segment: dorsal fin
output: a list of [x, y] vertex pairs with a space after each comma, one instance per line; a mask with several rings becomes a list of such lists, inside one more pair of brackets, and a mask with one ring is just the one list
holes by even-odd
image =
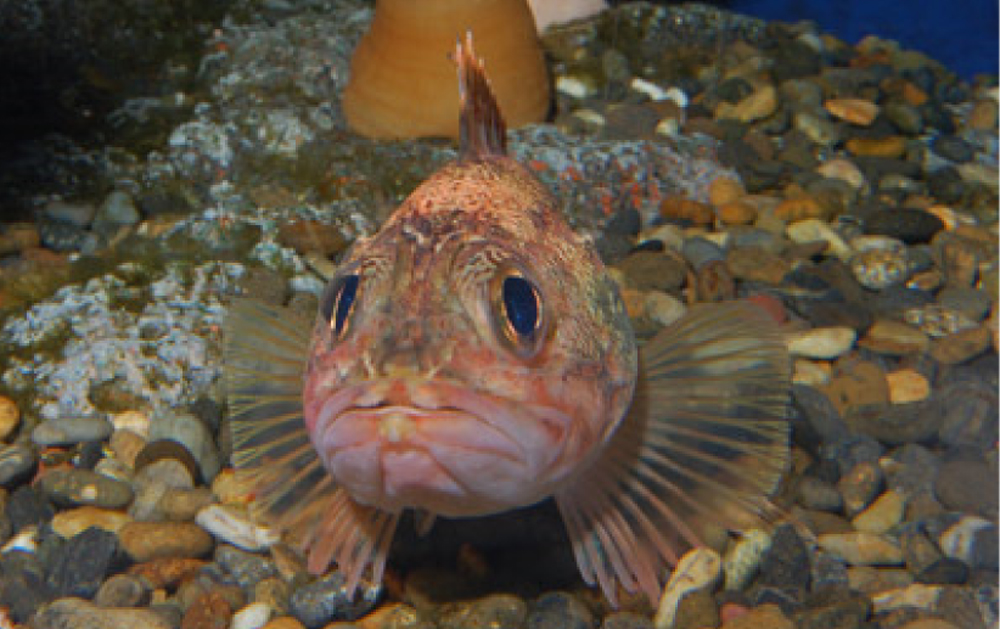
[[455, 60], [457, 65], [460, 105], [460, 141], [459, 154], [460, 160], [475, 160], [490, 156], [506, 156], [506, 126], [487, 77], [482, 60], [476, 56], [473, 45], [472, 30], [466, 32], [464, 43], [461, 39], [457, 42]]

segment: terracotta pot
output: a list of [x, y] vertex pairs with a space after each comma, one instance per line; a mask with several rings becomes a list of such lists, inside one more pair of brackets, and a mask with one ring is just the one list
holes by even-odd
[[457, 137], [459, 105], [455, 64], [450, 58], [459, 37], [472, 29], [477, 54], [483, 58], [489, 78], [508, 126], [513, 127], [543, 120], [549, 110], [550, 96], [549, 80], [531, 12], [524, 0], [377, 0], [375, 15], [371, 28], [356, 47], [351, 66], [351, 76], [343, 95], [343, 106], [350, 129], [369, 137], [392, 138], [439, 136]]

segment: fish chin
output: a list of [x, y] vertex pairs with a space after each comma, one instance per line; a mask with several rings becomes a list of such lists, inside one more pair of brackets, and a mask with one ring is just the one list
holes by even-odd
[[316, 416], [308, 418], [313, 444], [328, 471], [358, 502], [394, 512], [414, 506], [448, 517], [484, 515], [534, 503], [551, 494], [554, 486], [571, 471], [576, 457], [566, 455], [566, 443], [579, 443], [577, 423], [565, 413], [550, 407], [517, 403], [450, 383], [432, 382], [372, 382], [342, 389], [316, 406]]

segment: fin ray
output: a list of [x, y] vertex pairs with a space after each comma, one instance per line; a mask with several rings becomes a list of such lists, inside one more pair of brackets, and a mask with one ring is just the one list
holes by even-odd
[[777, 512], [765, 496], [775, 488], [788, 464], [786, 407], [789, 388], [790, 366], [785, 346], [773, 323], [762, 310], [745, 301], [696, 308], [640, 350], [641, 367], [635, 402], [597, 462], [555, 497], [571, 535], [577, 562], [588, 583], [598, 583], [610, 601], [615, 602], [618, 584], [630, 591], [641, 590], [656, 602], [664, 569], [678, 560], [683, 544], [699, 544], [699, 533], [706, 525], [766, 525]]
[[334, 560], [345, 576], [349, 594], [355, 590], [366, 570], [370, 569], [375, 582], [380, 582], [398, 516], [355, 503], [324, 469], [305, 429], [301, 397], [304, 365], [309, 346], [311, 325], [283, 309], [246, 299], [233, 300], [226, 320], [224, 352], [229, 425], [233, 441], [233, 462], [240, 476], [254, 488], [254, 508], [268, 521], [296, 537], [307, 552], [310, 571], [324, 572]]
[[477, 160], [485, 157], [506, 155], [506, 126], [500, 109], [485, 72], [484, 63], [476, 55], [473, 45], [473, 39], [471, 30], [466, 33], [464, 41], [460, 39], [456, 45], [455, 59], [458, 75], [460, 106], [459, 134], [460, 138], [460, 160]]

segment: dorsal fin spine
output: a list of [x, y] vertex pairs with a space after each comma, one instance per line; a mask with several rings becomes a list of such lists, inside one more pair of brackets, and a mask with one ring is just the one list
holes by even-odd
[[475, 55], [472, 33], [470, 29], [466, 34], [464, 41], [460, 38], [456, 45], [456, 60], [459, 86], [460, 110], [460, 127], [459, 146], [460, 160], [477, 160], [492, 156], [506, 156], [506, 126], [485, 71], [483, 62]]

